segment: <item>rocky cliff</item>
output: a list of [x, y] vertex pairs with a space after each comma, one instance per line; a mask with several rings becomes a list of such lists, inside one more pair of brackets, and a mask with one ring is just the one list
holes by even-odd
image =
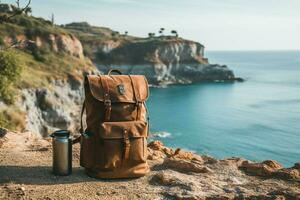
[[96, 59], [93, 60], [100, 70], [105, 72], [109, 69], [116, 68], [126, 73], [137, 74], [142, 74], [146, 76], [151, 84], [157, 84], [190, 83], [209, 81], [232, 81], [236, 80], [234, 73], [226, 65], [209, 64], [208, 59], [204, 57], [204, 46], [199, 43], [182, 39], [171, 37], [158, 37], [158, 38], [127, 40], [118, 43], [114, 42], [99, 44]]
[[2, 96], [0, 96], [0, 111], [5, 114], [0, 115], [0, 126], [3, 126], [21, 131], [28, 130], [40, 135], [46, 136], [57, 129], [66, 129], [75, 130], [78, 123], [78, 113], [83, 101], [82, 81], [85, 74], [90, 73], [97, 73], [98, 71], [89, 58], [84, 55], [82, 44], [78, 38], [72, 33], [41, 18], [37, 18], [24, 15], [14, 17], [6, 23], [0, 24], [0, 48], [8, 48], [13, 44], [13, 53], [23, 66], [17, 82], [13, 85], [12, 92], [17, 93], [14, 103], [8, 104], [2, 100]]
[[126, 75], [128, 73], [145, 75], [150, 83], [154, 85], [164, 84], [191, 83], [199, 82], [230, 81], [241, 80], [236, 78], [233, 72], [226, 65], [210, 64], [204, 54], [204, 46], [200, 43], [172, 36], [164, 36], [141, 38], [120, 34], [106, 28], [91, 26], [86, 23], [74, 23], [63, 26], [79, 38], [82, 43], [85, 55], [92, 59], [101, 71], [107, 72], [111, 68], [122, 70]]
[[83, 52], [83, 48], [81, 43], [75, 36], [68, 34], [70, 35], [64, 34], [55, 34], [49, 33], [49, 34], [42, 36], [36, 35], [38, 36], [32, 36], [28, 37], [25, 35], [13, 35], [3, 36], [3, 40], [6, 45], [9, 46], [15, 44], [19, 42], [21, 44], [17, 47], [27, 49], [32, 51], [39, 50], [43, 50], [47, 49], [54, 52], [59, 53], [65, 53], [72, 56], [82, 59], [84, 58]]
[[66, 80], [68, 81], [56, 80], [52, 82], [51, 89], [46, 88], [32, 89], [23, 89], [22, 91], [20, 100], [16, 103], [21, 110], [26, 114], [26, 121], [25, 119], [26, 130], [39, 134], [46, 137], [53, 132], [58, 129], [67, 129], [72, 131], [77, 132], [79, 123], [79, 115], [83, 100], [84, 96], [82, 86], [80, 81], [75, 81], [71, 79]]

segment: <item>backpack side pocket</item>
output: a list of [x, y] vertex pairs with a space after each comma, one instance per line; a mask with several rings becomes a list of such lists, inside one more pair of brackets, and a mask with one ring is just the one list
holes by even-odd
[[80, 144], [81, 144], [80, 153], [80, 165], [83, 167], [88, 168], [92, 168], [95, 162], [95, 136], [92, 132], [86, 131], [82, 134]]

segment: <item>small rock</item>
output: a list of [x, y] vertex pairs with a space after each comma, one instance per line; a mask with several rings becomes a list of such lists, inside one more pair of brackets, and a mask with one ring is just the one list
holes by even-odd
[[205, 164], [215, 164], [219, 162], [217, 159], [207, 155], [202, 155], [201, 157]]
[[274, 176], [276, 176], [278, 178], [288, 180], [297, 180], [299, 179], [300, 181], [300, 172], [296, 169], [281, 169], [279, 170], [275, 172], [274, 171]]
[[300, 170], [300, 163], [295, 163], [295, 166], [294, 164], [293, 169], [297, 169]]
[[252, 175], [267, 177], [271, 177], [273, 173], [274, 172], [280, 170], [278, 169], [282, 169], [282, 166], [278, 163], [275, 161], [269, 160], [261, 163], [251, 163], [248, 161], [244, 161], [242, 162], [240, 167], [238, 167], [247, 173], [248, 173]]
[[176, 186], [181, 188], [184, 189], [188, 190], [192, 190], [191, 186], [187, 183], [183, 182], [180, 178], [174, 175], [169, 174], [165, 172], [161, 172], [161, 173], [156, 174], [152, 177], [151, 182], [154, 183], [159, 184], [165, 186], [176, 187]]
[[162, 165], [167, 168], [169, 168], [180, 172], [187, 173], [193, 172], [196, 173], [205, 173], [212, 172], [212, 170], [205, 166], [203, 166], [197, 163], [194, 163], [191, 161], [181, 159], [173, 158], [165, 158], [165, 159]]
[[234, 193], [236, 191], [234, 189], [228, 188], [223, 188], [223, 191], [226, 193]]
[[275, 161], [271, 160], [265, 160], [267, 161], [263, 161], [262, 164], [264, 164], [268, 166], [274, 170], [282, 169], [284, 167], [282, 165]]
[[206, 198], [204, 197], [189, 191], [183, 191], [181, 194], [177, 193], [169, 193], [169, 196], [172, 196], [179, 200], [204, 200], [204, 199], [206, 200]]
[[241, 166], [242, 162], [246, 161], [245, 160], [241, 158], [233, 157], [232, 158], [228, 158], [223, 160], [220, 160], [220, 162], [225, 164], [229, 166], [237, 166], [237, 167]]
[[150, 142], [148, 145], [149, 148], [155, 150], [162, 150], [162, 149], [164, 146], [162, 142], [157, 140], [157, 141]]
[[0, 138], [4, 137], [7, 133], [8, 132], [7, 129], [1, 128], [0, 129]]
[[243, 78], [237, 77], [234, 79], [238, 82], [244, 82], [245, 80]]
[[269, 160], [268, 160], [261, 163], [250, 163], [249, 161], [245, 161], [241, 163], [240, 169], [244, 170], [245, 172], [250, 174], [253, 175], [265, 177], [273, 177], [286, 180], [300, 180], [300, 170], [296, 168], [300, 167], [296, 164], [294, 167], [290, 168], [283, 168], [280, 164], [275, 161]]
[[270, 192], [267, 194], [270, 195], [280, 197], [284, 197], [284, 199], [296, 199], [296, 200], [300, 199], [300, 193], [288, 188], [286, 189], [280, 188], [282, 189], [277, 189]]
[[148, 159], [151, 160], [163, 159], [163, 158], [172, 156], [174, 153], [174, 151], [170, 148], [164, 146], [162, 142], [158, 141], [153, 141], [148, 144]]
[[36, 150], [38, 151], [48, 151], [50, 149], [47, 147], [42, 147], [38, 149]]
[[195, 162], [199, 163], [197, 164], [202, 164], [204, 163], [202, 157], [193, 153], [184, 151], [180, 149], [177, 149], [177, 153], [175, 150], [175, 155], [173, 156], [171, 156], [177, 159], [181, 159], [188, 160]]
[[166, 156], [164, 152], [150, 149], [149, 147], [148, 150], [148, 155], [147, 159], [151, 160], [164, 159]]
[[98, 196], [99, 196], [103, 195], [99, 192], [96, 192], [97, 197]]
[[204, 200], [232, 200], [233, 198], [229, 196], [219, 195], [213, 195], [208, 197]]

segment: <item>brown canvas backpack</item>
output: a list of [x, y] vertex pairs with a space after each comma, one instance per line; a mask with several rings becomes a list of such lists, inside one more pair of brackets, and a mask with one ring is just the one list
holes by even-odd
[[[87, 75], [84, 82], [85, 99], [81, 117], [81, 133], [80, 142], [81, 146], [80, 153], [80, 165], [85, 168], [86, 173], [91, 177], [102, 178], [120, 178], [139, 177], [144, 175], [149, 172], [149, 167], [147, 163], [147, 141], [149, 126], [147, 118], [147, 111], [145, 103], [149, 95], [148, 83], [145, 77], [141, 75], [123, 75], [117, 70], [112, 70], [106, 75]], [[84, 107], [86, 111], [86, 122], [87, 128], [83, 132], [82, 118]], [[121, 75], [111, 75], [111, 72], [117, 72]]]

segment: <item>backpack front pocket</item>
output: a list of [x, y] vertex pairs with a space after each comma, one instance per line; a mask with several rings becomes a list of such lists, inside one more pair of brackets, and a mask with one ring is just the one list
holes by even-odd
[[130, 121], [126, 122], [105, 122], [101, 124], [99, 135], [100, 135], [100, 138], [103, 142], [104, 157], [103, 161], [103, 168], [107, 170], [112, 170], [119, 167], [124, 166], [131, 166], [146, 162], [146, 152], [145, 154], [146, 138], [148, 133], [147, 122], [141, 121]]

